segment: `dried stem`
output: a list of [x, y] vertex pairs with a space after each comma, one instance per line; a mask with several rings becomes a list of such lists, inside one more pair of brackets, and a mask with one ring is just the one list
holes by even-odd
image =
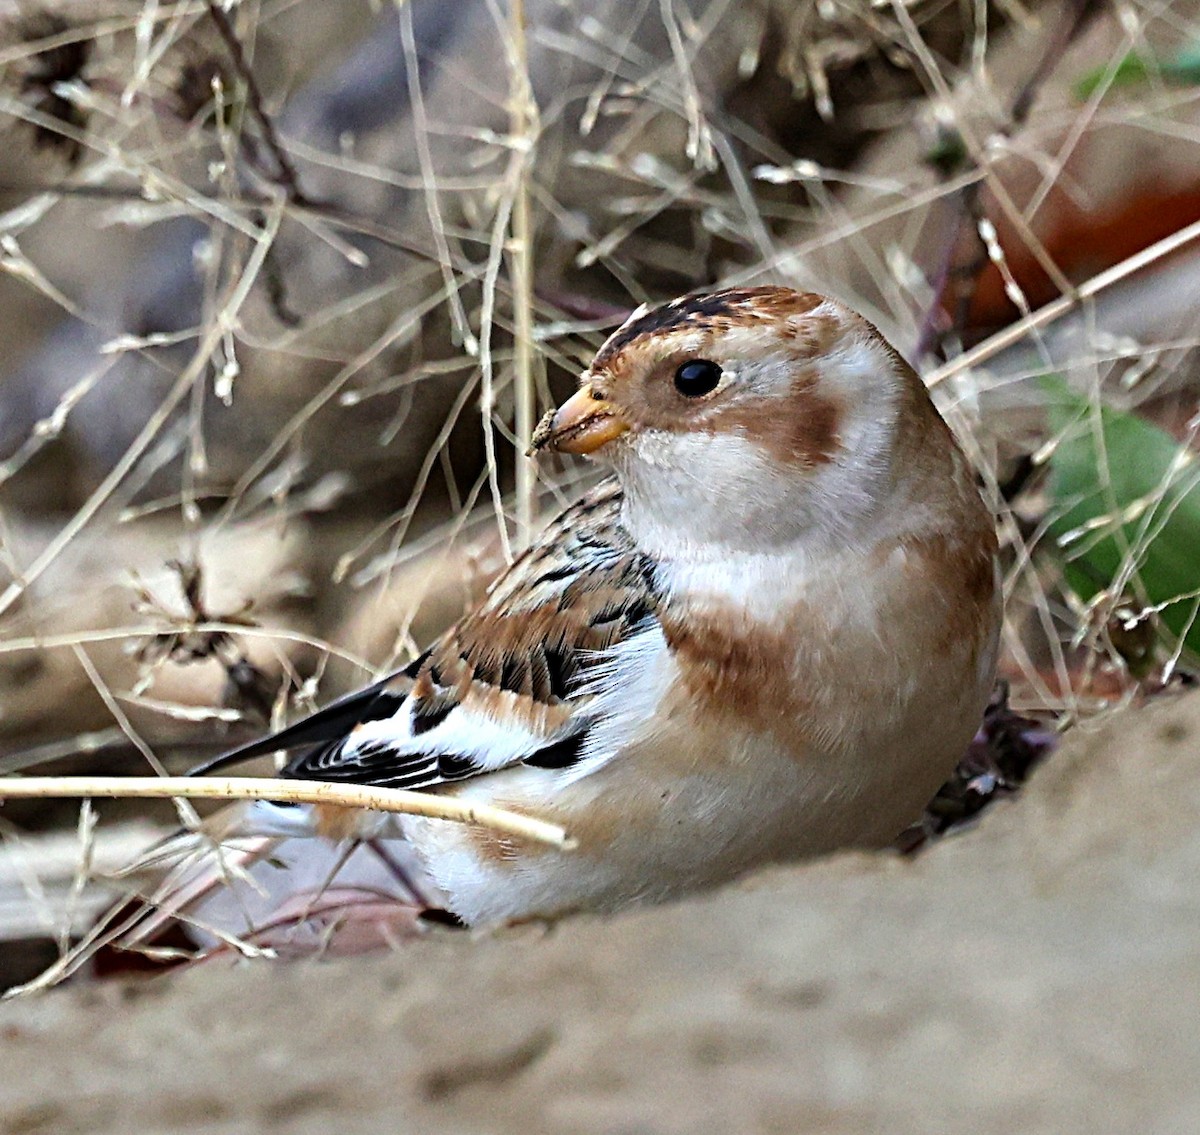
[[[509, 252], [514, 314], [514, 388], [515, 410], [514, 425], [518, 452], [523, 454], [529, 445], [536, 418], [537, 367], [541, 364], [533, 339], [534, 282], [533, 253], [533, 230], [529, 183], [534, 159], [538, 112], [529, 83], [524, 0], [511, 0], [510, 17], [512, 56], [510, 108], [512, 136], [516, 144], [526, 146], [519, 162], [511, 222]], [[536, 492], [536, 470], [533, 462], [518, 458], [516, 473], [517, 545], [523, 549], [531, 540]]]
[[926, 384], [931, 388], [952, 377], [988, 360], [1003, 349], [1023, 339], [1029, 332], [1049, 325], [1100, 293], [1159, 260], [1200, 239], [1200, 220], [1181, 229], [1098, 274], [1073, 290], [1010, 325], [944, 365], [925, 375]]
[[286, 190], [290, 199], [298, 203], [311, 203], [300, 185], [298, 172], [280, 141], [272, 120], [266, 109], [262, 93], [245, 53], [241, 40], [218, 0], [208, 0], [209, 14], [228, 50], [235, 69], [245, 85], [247, 106], [257, 123], [263, 139], [277, 165], [277, 178]]
[[448, 797], [374, 786], [273, 778], [219, 777], [204, 778], [166, 777], [53, 776], [0, 778], [0, 799], [90, 798], [187, 799], [244, 799], [331, 805], [426, 817], [486, 827], [510, 835], [568, 850], [575, 844], [561, 827], [535, 818], [481, 804], [470, 804]]

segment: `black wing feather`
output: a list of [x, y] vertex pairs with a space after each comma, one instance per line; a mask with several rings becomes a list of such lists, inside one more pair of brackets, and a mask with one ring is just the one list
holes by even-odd
[[372, 686], [340, 698], [308, 717], [275, 733], [230, 750], [194, 767], [188, 773], [189, 777], [203, 775], [236, 763], [280, 750], [332, 742], [340, 743], [356, 724], [393, 716], [408, 695], [386, 688], [394, 679], [407, 673], [402, 671]]

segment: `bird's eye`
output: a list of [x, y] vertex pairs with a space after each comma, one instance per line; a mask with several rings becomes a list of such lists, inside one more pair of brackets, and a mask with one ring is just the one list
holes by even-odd
[[722, 367], [712, 361], [701, 359], [694, 359], [681, 364], [675, 372], [674, 385], [679, 392], [689, 398], [701, 397], [710, 393], [719, 386], [722, 375]]

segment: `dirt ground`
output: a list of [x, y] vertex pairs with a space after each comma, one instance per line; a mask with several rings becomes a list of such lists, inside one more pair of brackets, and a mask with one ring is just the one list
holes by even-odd
[[997, 805], [980, 826], [912, 860], [854, 855], [767, 873], [714, 894], [661, 909], [476, 939], [449, 931], [396, 954], [320, 964], [243, 963], [202, 968], [141, 982], [79, 985], [1, 1006], [0, 1130], [7, 1132], [460, 1132], [684, 1133], [1045, 1132], [1186, 1132], [1200, 1122], [1200, 692], [1114, 715], [1102, 729], [1076, 730], [1018, 801]]

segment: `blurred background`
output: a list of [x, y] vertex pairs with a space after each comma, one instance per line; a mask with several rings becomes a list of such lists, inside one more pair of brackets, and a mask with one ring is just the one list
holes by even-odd
[[[1061, 724], [1188, 682], [1200, 639], [1200, 477], [1196, 462], [1200, 288], [1200, 3], [1186, 0], [417, 0], [397, 4], [316, 0], [7, 2], [0, 9], [0, 771], [173, 772], [397, 666], [469, 604], [588, 471], [534, 466], [521, 456], [533, 421], [567, 392], [603, 337], [636, 305], [723, 283], [783, 283], [836, 295], [869, 316], [920, 371], [977, 465], [1002, 532], [1008, 601], [1004, 674], [1019, 710]], [[121, 862], [173, 813], [109, 804], [99, 828], [70, 801], [0, 810], [0, 932], [15, 974], [75, 934], [95, 910], [77, 883], [82, 845], [98, 869]]]

